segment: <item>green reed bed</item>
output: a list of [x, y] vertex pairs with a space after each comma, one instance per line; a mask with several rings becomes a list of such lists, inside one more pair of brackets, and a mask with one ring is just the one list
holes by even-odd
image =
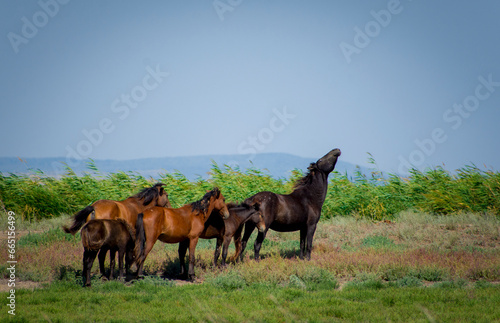
[[[220, 187], [227, 200], [240, 201], [258, 192], [266, 190], [278, 193], [290, 193], [297, 179], [304, 175], [300, 170], [293, 170], [289, 178], [274, 179], [269, 173], [256, 169], [241, 170], [227, 166], [212, 165], [209, 178], [190, 181], [181, 173], [161, 173], [155, 178], [146, 178], [134, 172], [119, 172], [102, 175], [92, 162], [89, 162], [89, 172], [83, 175], [77, 175], [68, 166], [66, 174], [58, 178], [47, 176], [38, 170], [25, 175], [0, 174], [0, 206], [9, 211], [14, 211], [19, 218], [28, 221], [54, 217], [64, 213], [71, 214], [99, 199], [123, 199], [158, 181], [164, 182], [173, 207], [178, 207], [197, 200], [209, 189], [214, 186]], [[486, 212], [500, 216], [500, 172], [485, 171], [473, 166], [466, 166], [452, 173], [440, 167], [424, 171], [412, 170], [406, 178], [391, 174], [387, 175], [375, 170], [369, 175], [364, 175], [358, 172], [354, 174], [341, 174], [335, 171], [330, 174], [328, 192], [323, 208], [323, 219], [338, 216], [352, 216], [377, 220], [390, 219], [402, 211], [413, 210], [432, 214], [447, 215], [463, 212]]]

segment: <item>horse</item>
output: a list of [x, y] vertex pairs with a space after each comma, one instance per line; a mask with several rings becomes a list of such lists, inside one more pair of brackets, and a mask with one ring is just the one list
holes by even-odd
[[[111, 219], [93, 219], [86, 223], [81, 230], [81, 234], [82, 244], [84, 248], [83, 261], [83, 271], [84, 287], [91, 287], [90, 272], [93, 264], [98, 252], [105, 255], [108, 250], [110, 250], [110, 272], [109, 279], [113, 279], [116, 252], [118, 252], [119, 279], [123, 279], [123, 261], [125, 254], [126, 269], [127, 273], [141, 248], [136, 248], [136, 234], [134, 229], [123, 219], [109, 220]], [[104, 267], [104, 258], [99, 258], [101, 271]]]
[[172, 208], [156, 207], [149, 208], [144, 211], [137, 217], [136, 228], [139, 242], [142, 249], [136, 263], [138, 268], [137, 272], [137, 276], [142, 275], [143, 266], [145, 259], [157, 240], [167, 243], [179, 243], [179, 257], [181, 270], [180, 275], [185, 277], [185, 255], [189, 246], [189, 259], [188, 280], [193, 280], [194, 273], [195, 250], [199, 237], [204, 229], [204, 225], [212, 211], [216, 210], [225, 218], [229, 217], [229, 212], [225, 203], [225, 199], [217, 187], [205, 194], [201, 200], [188, 204], [176, 209]]
[[[280, 232], [285, 232], [300, 231], [300, 249], [299, 258], [310, 260], [314, 233], [321, 214], [321, 210], [326, 196], [328, 185], [328, 175], [334, 168], [338, 158], [341, 154], [340, 149], [334, 149], [314, 163], [311, 163], [308, 169], [308, 173], [296, 183], [292, 192], [288, 195], [276, 194], [268, 191], [260, 192], [243, 201], [251, 206], [255, 203], [260, 203], [260, 209], [263, 215], [266, 229], [258, 234], [254, 244], [254, 256], [255, 260], [260, 260], [259, 254], [262, 243], [269, 229]], [[243, 259], [243, 252], [250, 236], [255, 228], [254, 223], [246, 222], [244, 236], [242, 240], [242, 246], [241, 259]]]
[[[205, 239], [211, 239], [216, 238], [217, 240], [216, 248], [214, 254], [214, 267], [217, 266], [217, 262], [220, 254], [221, 245], [223, 246], [222, 255], [222, 266], [226, 266], [226, 260], [228, 248], [233, 236], [241, 237], [241, 231], [245, 222], [249, 221], [255, 224], [260, 232], [265, 231], [265, 223], [261, 213], [259, 210], [259, 203], [255, 203], [251, 206], [244, 203], [239, 204], [233, 203], [228, 203], [227, 206], [230, 214], [227, 219], [223, 219], [216, 212], [212, 212], [205, 224], [205, 230], [201, 233], [200, 238]], [[235, 256], [231, 259], [237, 259], [241, 249], [241, 239], [235, 239], [235, 245], [236, 249]]]
[[90, 205], [78, 212], [73, 217], [73, 224], [69, 227], [63, 225], [63, 230], [67, 233], [75, 234], [86, 222], [92, 219], [115, 219], [122, 218], [134, 228], [137, 219], [137, 215], [142, 212], [147, 208], [153, 206], [162, 206], [171, 207], [168, 197], [168, 195], [162, 186], [165, 185], [161, 183], [158, 183], [149, 188], [145, 188], [140, 192], [122, 201], [106, 200], [99, 200]]

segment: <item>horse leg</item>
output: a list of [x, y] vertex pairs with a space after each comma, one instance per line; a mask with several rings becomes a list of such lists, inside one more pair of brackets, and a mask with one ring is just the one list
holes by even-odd
[[189, 281], [193, 281], [195, 276], [194, 268], [195, 258], [195, 251], [198, 240], [198, 237], [194, 238], [189, 240], [189, 260], [188, 279]]
[[315, 223], [316, 224], [309, 225], [307, 231], [307, 240], [306, 253], [305, 255], [307, 260], [310, 260], [311, 256], [311, 254], [313, 239], [317, 224]]
[[125, 247], [124, 249], [123, 247], [118, 250], [118, 259], [119, 275], [119, 279], [122, 280], [123, 278], [124, 271], [123, 270], [123, 262], [125, 254]]
[[267, 229], [263, 232], [258, 232], [258, 234], [254, 244], [254, 250], [255, 260], [257, 260], [257, 262], [260, 258], [260, 255], [259, 255], [262, 243], [267, 233], [268, 229], [266, 228]]
[[306, 251], [306, 243], [307, 233], [307, 229], [301, 229], [300, 232], [300, 248], [299, 259], [303, 260], [304, 259], [304, 255]]
[[[214, 253], [214, 259], [213, 263], [214, 267], [217, 267], [217, 261], [219, 257], [222, 243], [222, 239], [221, 237], [217, 237], [216, 242], [216, 247]], [[223, 258], [223, 262], [224, 264], [224, 260]]]
[[132, 265], [134, 262], [134, 252], [133, 248], [128, 248], [125, 252], [125, 275], [129, 275], [130, 273], [130, 269]]
[[240, 258], [242, 262], [243, 260], [244, 250], [245, 250], [248, 240], [250, 237], [252, 233], [255, 228], [255, 225], [252, 223], [248, 222], [246, 223], [245, 224], [245, 232], [242, 240], [241, 241], [241, 249]]
[[224, 236], [223, 246], [222, 255], [222, 266], [226, 266], [226, 259], [228, 251], [228, 248], [230, 243], [232, 239], [232, 237], [230, 236]]
[[143, 275], [143, 265], [146, 258], [149, 253], [152, 249], [156, 241], [157, 237], [156, 238], [148, 240], [146, 240], [145, 247], [143, 252], [136, 262], [137, 270], [137, 272], [136, 276], [138, 277]]
[[229, 259], [229, 261], [237, 261], [239, 260], [239, 256], [241, 253], [242, 245], [241, 236], [241, 232], [243, 228], [243, 226], [241, 226], [236, 232], [234, 235], [234, 238], [235, 252], [234, 256]]
[[110, 249], [110, 269], [109, 280], [112, 280], [114, 276], [115, 260], [116, 253], [116, 249]]
[[107, 278], [106, 277], [105, 270], [105, 260], [108, 249], [104, 247], [105, 248], [100, 249], [98, 257], [99, 263], [100, 272], [103, 279]]
[[90, 274], [93, 263], [97, 255], [97, 251], [89, 250], [84, 250], [83, 261], [83, 272], [82, 274], [84, 282], [84, 287], [90, 287], [91, 283]]
[[189, 246], [189, 239], [187, 239], [179, 243], [178, 254], [179, 254], [180, 268], [180, 276], [183, 277], [185, 276], [185, 257], [187, 250]]

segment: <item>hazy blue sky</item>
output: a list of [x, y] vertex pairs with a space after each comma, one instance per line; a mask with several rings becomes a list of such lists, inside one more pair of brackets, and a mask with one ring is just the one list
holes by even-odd
[[212, 154], [245, 154], [251, 158], [255, 152], [283, 152], [317, 159], [334, 147], [342, 148], [342, 160], [362, 165], [366, 164], [368, 152], [372, 153], [380, 168], [387, 171], [405, 171], [408, 162], [420, 168], [444, 164], [451, 170], [471, 162], [500, 170], [500, 1], [303, 1], [222, 0], [174, 1], [0, 1], [1, 36], [0, 119], [1, 156], [115, 159]]

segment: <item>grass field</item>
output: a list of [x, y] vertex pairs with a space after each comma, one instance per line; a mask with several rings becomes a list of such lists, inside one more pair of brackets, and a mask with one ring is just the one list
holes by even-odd
[[[262, 261], [251, 261], [253, 236], [242, 263], [231, 264], [225, 268], [214, 268], [211, 264], [215, 241], [200, 240], [197, 250], [196, 280], [193, 284], [178, 280], [179, 264], [176, 245], [156, 244], [145, 264], [146, 278], [140, 281], [122, 282], [102, 282], [95, 263], [93, 270], [92, 289], [81, 288], [81, 260], [83, 251], [79, 237], [64, 234], [60, 227], [69, 220], [69, 215], [33, 222], [19, 220], [16, 225], [22, 236], [18, 239], [16, 253], [18, 287], [29, 281], [28, 288], [18, 288], [16, 292], [16, 317], [9, 316], [6, 305], [0, 313], [0, 320], [29, 321], [88, 321], [180, 321], [234, 322], [247, 321], [275, 322], [316, 321], [478, 321], [491, 322], [500, 320], [500, 223], [496, 215], [488, 213], [458, 213], [451, 216], [439, 216], [409, 211], [398, 214], [383, 222], [360, 217], [326, 217], [318, 224], [311, 261], [298, 260], [299, 234], [270, 232], [261, 250]], [[6, 242], [2, 238], [0, 254], [1, 259], [7, 259]], [[3, 260], [0, 273], [6, 278], [9, 274]], [[6, 230], [5, 214], [1, 215], [0, 229]], [[5, 300], [9, 294], [4, 287], [0, 297]]]

